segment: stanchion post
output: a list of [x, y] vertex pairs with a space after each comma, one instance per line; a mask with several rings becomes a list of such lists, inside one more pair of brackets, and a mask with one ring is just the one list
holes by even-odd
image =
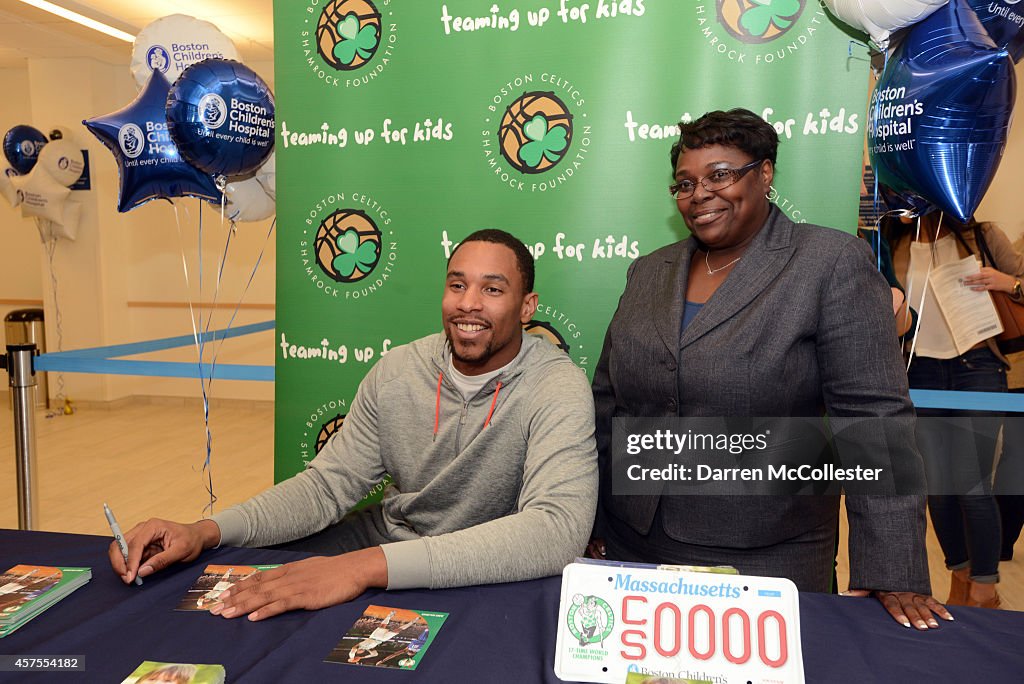
[[36, 351], [36, 344], [9, 344], [6, 348], [6, 366], [9, 377], [14, 423], [15, 451], [17, 476], [18, 524], [20, 530], [32, 530], [36, 524], [35, 509], [38, 500], [36, 483], [33, 476], [36, 458], [35, 403], [36, 379], [33, 361]]

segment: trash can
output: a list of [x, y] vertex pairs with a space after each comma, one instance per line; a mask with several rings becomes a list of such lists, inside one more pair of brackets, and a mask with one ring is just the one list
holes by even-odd
[[[4, 317], [6, 344], [35, 344], [41, 354], [46, 352], [43, 309], [21, 309], [12, 311]], [[43, 372], [36, 372], [37, 385], [36, 402], [37, 406], [49, 407], [48, 387], [47, 374]]]

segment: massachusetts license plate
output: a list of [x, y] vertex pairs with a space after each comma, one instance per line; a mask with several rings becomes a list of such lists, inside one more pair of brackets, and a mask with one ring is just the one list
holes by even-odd
[[728, 684], [800, 684], [804, 682], [799, 627], [798, 591], [793, 583], [786, 579], [659, 569], [655, 566], [632, 567], [581, 561], [567, 566], [563, 572], [554, 672], [562, 680], [621, 684], [631, 672]]

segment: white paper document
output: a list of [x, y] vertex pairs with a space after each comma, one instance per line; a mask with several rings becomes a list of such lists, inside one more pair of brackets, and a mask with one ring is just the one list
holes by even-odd
[[963, 278], [978, 273], [981, 266], [975, 257], [969, 256], [957, 261], [933, 268], [928, 281], [953, 336], [958, 354], [963, 354], [976, 344], [1003, 331], [1003, 327], [988, 291], [975, 291], [963, 283]]

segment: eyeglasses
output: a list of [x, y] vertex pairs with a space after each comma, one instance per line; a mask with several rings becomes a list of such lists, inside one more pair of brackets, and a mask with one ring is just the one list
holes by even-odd
[[736, 183], [748, 172], [766, 160], [758, 160], [738, 168], [722, 168], [716, 169], [707, 176], [700, 178], [697, 182], [687, 179], [681, 180], [669, 186], [669, 192], [677, 200], [686, 199], [692, 196], [695, 191], [698, 182], [709, 192], [719, 191]]

